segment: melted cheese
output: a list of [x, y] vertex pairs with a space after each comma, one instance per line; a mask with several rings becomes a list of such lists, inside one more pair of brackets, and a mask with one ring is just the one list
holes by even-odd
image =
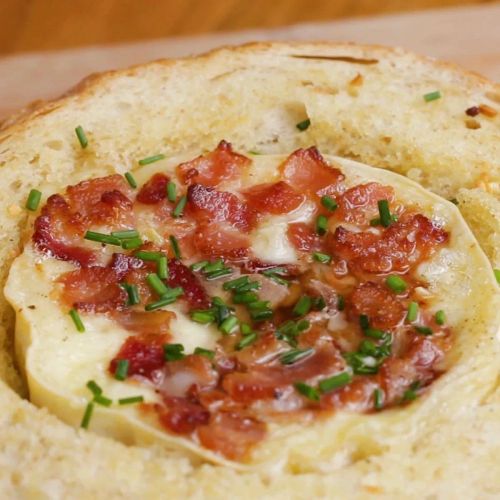
[[[190, 455], [239, 468], [246, 466], [225, 460], [190, 440], [170, 434], [161, 429], [155, 419], [143, 414], [136, 405], [120, 406], [116, 404], [118, 398], [143, 395], [147, 402], [157, 402], [158, 395], [150, 386], [130, 380], [116, 381], [107, 371], [109, 363], [130, 333], [103, 315], [81, 314], [87, 331], [78, 334], [68, 312], [58, 303], [54, 281], [60, 274], [73, 268], [72, 264], [39, 257], [28, 244], [24, 251], [13, 263], [4, 294], [16, 311], [16, 348], [18, 359], [27, 380], [32, 402], [45, 408], [69, 424], [78, 427], [91, 395], [85, 384], [94, 379], [114, 403], [109, 409], [96, 404], [90, 430], [133, 444], [160, 444], [167, 448], [181, 449]], [[384, 446], [383, 440], [393, 433], [396, 422], [401, 435], [410, 435], [424, 417], [431, 418], [435, 413], [435, 400], [441, 398], [448, 400], [448, 411], [453, 411], [455, 389], [447, 382], [450, 372], [436, 381], [429, 397], [417, 401], [407, 407], [378, 415], [357, 415], [340, 412], [330, 418], [307, 423], [270, 424], [268, 438], [254, 449], [248, 463], [271, 474], [285, 467], [295, 470], [330, 470], [344, 465], [369, 449]], [[438, 215], [453, 233], [450, 247], [421, 268], [422, 275], [429, 283], [429, 288], [437, 299], [429, 299], [429, 307], [446, 309], [450, 324], [459, 334], [457, 361], [460, 359], [461, 346], [467, 343], [467, 335], [461, 335], [473, 310], [481, 308], [476, 288], [479, 282], [482, 292], [494, 295], [497, 291], [488, 263], [455, 207], [408, 180], [391, 173], [346, 160], [334, 159], [340, 164], [350, 183], [377, 181], [394, 186], [400, 199], [418, 206], [428, 216]], [[294, 221], [308, 221], [312, 214], [305, 204], [289, 215], [268, 217], [251, 235], [253, 250], [258, 257], [280, 263], [293, 263], [297, 257], [286, 237], [286, 223]], [[196, 346], [212, 349], [220, 334], [215, 327], [199, 325], [191, 321], [174, 306], [167, 307], [176, 312], [177, 318], [172, 323], [173, 342], [182, 343], [189, 354]], [[275, 181], [276, 167], [284, 158], [276, 156], [266, 157], [254, 157], [256, 175], [246, 175], [250, 183]], [[143, 182], [155, 172], [177, 165], [177, 160], [146, 166], [135, 176]], [[495, 375], [495, 367], [481, 366], [483, 380]], [[329, 325], [332, 329], [343, 328], [343, 317], [339, 314]], [[454, 292], [450, 301], [449, 289]]]

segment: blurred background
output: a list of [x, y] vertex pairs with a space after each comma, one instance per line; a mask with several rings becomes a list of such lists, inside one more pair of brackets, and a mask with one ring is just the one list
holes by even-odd
[[500, 81], [500, 2], [489, 0], [0, 0], [0, 118], [37, 98], [53, 98], [90, 73], [122, 67], [164, 57], [177, 57], [200, 53], [221, 45], [260, 40], [337, 40], [400, 46], [424, 54], [455, 62]]
[[326, 21], [346, 18], [452, 6], [494, 3], [487, 0], [245, 0], [38, 0], [0, 0], [0, 53], [4, 54], [16, 52], [60, 49], [79, 46], [134, 41], [182, 35], [191, 35], [256, 28], [272, 28], [303, 22]]

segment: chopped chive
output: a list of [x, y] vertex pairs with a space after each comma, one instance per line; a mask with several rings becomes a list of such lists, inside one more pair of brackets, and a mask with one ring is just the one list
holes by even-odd
[[184, 346], [181, 344], [166, 344], [163, 346], [164, 356], [165, 361], [174, 361], [183, 359], [185, 357], [184, 350]]
[[71, 317], [76, 327], [77, 331], [81, 333], [85, 332], [85, 328], [83, 323], [76, 309], [72, 309], [68, 312]]
[[254, 343], [257, 339], [257, 334], [258, 333], [255, 332], [248, 334], [241, 339], [236, 345], [236, 350], [240, 350]]
[[373, 394], [374, 406], [375, 409], [378, 410], [382, 409], [384, 404], [384, 393], [381, 388], [376, 388], [378, 389], [375, 389]]
[[158, 261], [162, 256], [163, 258], [165, 254], [162, 252], [142, 251], [138, 251], [134, 253], [134, 256], [144, 261]]
[[370, 328], [370, 323], [369, 318], [367, 315], [363, 314], [361, 314], [359, 318], [359, 322], [361, 329], [366, 331], [367, 330]]
[[323, 215], [319, 215], [316, 220], [316, 232], [320, 235], [325, 235], [327, 231], [328, 221], [327, 217]]
[[338, 295], [337, 302], [337, 308], [339, 311], [343, 311], [345, 308], [345, 297], [342, 295]]
[[91, 391], [94, 396], [101, 395], [102, 393], [103, 392], [101, 387], [93, 380], [89, 380], [86, 385], [87, 388]]
[[296, 325], [298, 332], [301, 332], [307, 330], [310, 326], [310, 322], [307, 320], [300, 320]]
[[295, 388], [300, 394], [313, 401], [319, 401], [320, 399], [320, 395], [317, 389], [303, 382], [297, 382], [293, 384]]
[[500, 269], [494, 269], [494, 273], [497, 283], [500, 284]]
[[121, 242], [119, 238], [109, 235], [97, 232], [91, 231], [87, 231], [84, 236], [84, 239], [110, 245], [121, 246]]
[[420, 387], [420, 381], [415, 381], [410, 385], [408, 389], [404, 392], [402, 400], [404, 402], [411, 401], [415, 400], [418, 396], [417, 392]]
[[167, 257], [163, 256], [158, 259], [157, 264], [157, 273], [158, 277], [162, 280], [166, 280], [168, 277], [168, 264]]
[[331, 197], [327, 195], [323, 195], [321, 198], [321, 203], [324, 207], [330, 211], [335, 211], [338, 207], [338, 205], [336, 201]]
[[389, 207], [389, 203], [387, 199], [382, 199], [377, 202], [378, 206], [379, 214], [380, 218], [380, 222], [383, 227], [389, 227], [393, 221], [391, 215]]
[[138, 237], [139, 238], [135, 238], [124, 240], [122, 240], [122, 244], [121, 245], [123, 249], [128, 250], [132, 250], [140, 247], [143, 243], [142, 239]]
[[141, 395], [137, 395], [139, 396], [135, 396], [124, 398], [122, 398], [118, 400], [119, 405], [126, 405], [130, 404], [141, 403], [144, 401], [144, 397]]
[[365, 336], [379, 340], [385, 338], [387, 334], [383, 331], [378, 329], [370, 328], [366, 328], [363, 332]]
[[222, 270], [224, 267], [224, 263], [222, 259], [215, 260], [217, 261], [206, 263], [202, 270], [206, 273], [210, 273], [216, 271]]
[[42, 193], [39, 190], [35, 189], [31, 189], [29, 193], [25, 207], [29, 210], [32, 211], [36, 211], [39, 205], [41, 198]]
[[300, 131], [304, 131], [308, 129], [311, 123], [310, 119], [308, 118], [296, 124], [296, 128]]
[[446, 316], [444, 311], [442, 310], [440, 310], [436, 312], [435, 317], [435, 321], [437, 324], [442, 326], [443, 325], [446, 323]]
[[312, 300], [312, 308], [315, 310], [319, 311], [323, 310], [326, 306], [326, 302], [324, 298], [321, 296], [317, 296], [319, 297], [314, 297]]
[[167, 185], [167, 199], [172, 203], [176, 201], [176, 185], [174, 182], [170, 181], [169, 181]]
[[408, 306], [408, 310], [407, 314], [406, 319], [410, 323], [415, 321], [416, 320], [418, 316], [419, 306], [417, 302], [412, 301]]
[[228, 281], [226, 281], [223, 285], [223, 289], [226, 290], [237, 290], [242, 286], [247, 285], [249, 282], [249, 276], [245, 275], [238, 278]]
[[88, 140], [82, 126], [78, 126], [75, 128], [75, 132], [82, 149], [85, 149], [88, 145]]
[[137, 182], [132, 173], [128, 172], [127, 171], [124, 175], [124, 176], [129, 184], [133, 189], [137, 188]]
[[191, 270], [195, 272], [197, 272], [203, 270], [209, 263], [209, 261], [200, 261], [200, 262], [192, 264], [190, 267]]
[[407, 283], [400, 277], [396, 275], [391, 275], [386, 278], [386, 284], [393, 292], [398, 293], [403, 293], [407, 288]]
[[293, 309], [293, 314], [296, 316], [303, 316], [308, 313], [311, 307], [312, 303], [312, 301], [310, 297], [306, 295], [303, 295], [298, 301], [295, 305]]
[[133, 284], [123, 283], [121, 285], [126, 291], [128, 295], [128, 305], [135, 305], [140, 303], [140, 297], [137, 285]]
[[119, 359], [117, 362], [115, 373], [115, 379], [118, 380], [122, 381], [126, 379], [128, 374], [129, 367], [129, 363], [130, 364], [128, 359]]
[[285, 365], [292, 364], [310, 355], [314, 352], [314, 348], [307, 348], [303, 349], [292, 349], [286, 352], [280, 356], [280, 362]]
[[190, 313], [190, 318], [194, 321], [201, 324], [207, 324], [211, 323], [215, 321], [215, 314], [213, 311], [209, 310], [195, 310]]
[[126, 230], [111, 232], [111, 236], [121, 239], [125, 239], [123, 240], [138, 238], [139, 234], [137, 230], [136, 229], [132, 229], [130, 230]]
[[256, 293], [249, 291], [251, 292], [247, 292], [237, 293], [233, 296], [233, 302], [236, 304], [249, 304], [255, 302], [256, 302], [260, 299]]
[[318, 261], [318, 262], [326, 264], [330, 263], [332, 259], [330, 255], [324, 253], [318, 252], [314, 252], [313, 255], [314, 260]]
[[229, 268], [224, 268], [217, 271], [214, 271], [205, 275], [206, 280], [214, 280], [219, 278], [222, 277], [230, 275], [233, 273], [233, 270]]
[[108, 407], [111, 406], [112, 402], [112, 400], [106, 397], [101, 394], [97, 395], [95, 395], [93, 401], [98, 404], [102, 406]]
[[163, 154], [159, 154], [144, 158], [138, 161], [139, 165], [143, 166], [146, 165], [156, 162], [165, 158], [165, 155]]
[[182, 287], [177, 287], [175, 288], [171, 288], [167, 290], [167, 293], [163, 294], [161, 298], [157, 301], [146, 305], [145, 308], [146, 311], [153, 311], [170, 304], [174, 303], [180, 295], [182, 295], [184, 292]]
[[377, 226], [381, 225], [381, 219], [378, 217], [370, 220], [370, 225], [374, 227]]
[[262, 321], [271, 318], [273, 315], [273, 311], [270, 309], [264, 309], [266, 310], [252, 311], [250, 314], [251, 318], [255, 321]]
[[212, 350], [207, 349], [200, 347], [196, 347], [194, 350], [193, 354], [207, 357], [209, 359], [213, 359], [215, 355], [215, 352]]
[[428, 336], [432, 335], [433, 333], [433, 331], [430, 327], [418, 325], [415, 325], [414, 327], [417, 332], [423, 335]]
[[183, 195], [179, 200], [177, 204], [172, 213], [172, 216], [175, 218], [181, 217], [183, 214], [183, 212], [187, 202], [187, 196]]
[[81, 427], [87, 430], [93, 413], [94, 408], [94, 404], [93, 402], [89, 402], [86, 407], [80, 426]]
[[352, 381], [352, 374], [346, 371], [333, 376], [323, 380], [319, 382], [318, 387], [322, 393], [326, 393], [342, 387], [348, 384]]
[[151, 273], [147, 275], [146, 280], [149, 286], [161, 297], [166, 294], [167, 294], [169, 290], [167, 286], [163, 283], [157, 273]]
[[169, 238], [173, 253], [174, 253], [175, 258], [180, 260], [182, 258], [180, 249], [179, 244], [175, 236], [174, 235], [170, 235]]
[[220, 330], [225, 334], [229, 334], [235, 329], [238, 324], [238, 318], [235, 316], [230, 316], [223, 320], [223, 321], [219, 327]]
[[423, 98], [425, 102], [430, 102], [434, 100], [436, 100], [442, 97], [440, 91], [437, 90], [423, 95]]
[[248, 335], [252, 333], [253, 333], [253, 331], [250, 325], [246, 323], [242, 323], [240, 326], [240, 330], [243, 336], [244, 335]]

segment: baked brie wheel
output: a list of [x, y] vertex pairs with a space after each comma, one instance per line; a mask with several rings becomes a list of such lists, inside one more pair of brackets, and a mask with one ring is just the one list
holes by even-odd
[[[275, 498], [399, 496], [496, 496], [500, 489], [495, 469], [500, 429], [499, 352], [500, 297], [498, 283], [498, 128], [495, 85], [457, 70], [396, 51], [328, 44], [290, 46], [285, 44], [223, 50], [197, 59], [149, 65], [89, 82], [74, 95], [23, 115], [0, 133], [0, 156], [9, 189], [3, 193], [4, 323], [8, 330], [2, 361], [3, 378], [30, 401], [23, 401], [6, 386], [0, 393], [5, 412], [1, 423], [6, 496], [30, 497], [198, 497]], [[394, 97], [391, 109], [375, 90], [383, 88]], [[454, 119], [441, 127], [444, 112]], [[14, 356], [17, 372], [9, 368]]]

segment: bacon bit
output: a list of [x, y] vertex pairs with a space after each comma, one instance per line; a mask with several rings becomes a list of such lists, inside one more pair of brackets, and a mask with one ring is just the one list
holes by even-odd
[[198, 428], [197, 433], [199, 439], [203, 446], [216, 452], [229, 459], [236, 460], [241, 460], [255, 444], [264, 439], [266, 435], [266, 425], [250, 417], [234, 412], [221, 412], [211, 418], [209, 424]]
[[166, 335], [170, 334], [170, 321], [176, 317], [174, 312], [162, 310], [148, 312], [131, 310], [124, 310], [113, 315], [113, 316], [119, 324], [128, 330], [145, 335], [149, 334]]
[[187, 212], [200, 222], [212, 223], [217, 222], [227, 222], [233, 226], [247, 233], [255, 224], [256, 220], [256, 214], [246, 203], [239, 200], [237, 196], [231, 193], [218, 191], [212, 188], [204, 186], [200, 184], [194, 184], [188, 187], [188, 197]]
[[348, 260], [350, 267], [355, 270], [378, 274], [394, 272], [406, 272], [411, 265], [428, 257], [437, 246], [447, 241], [449, 236], [445, 230], [436, 226], [425, 216], [418, 214], [405, 217], [393, 224], [380, 235], [367, 232], [353, 233], [339, 226], [333, 235], [328, 235], [327, 244], [338, 257]]
[[394, 191], [392, 187], [386, 186], [372, 182], [373, 183], [361, 184], [351, 188], [337, 198], [338, 208], [334, 214], [335, 218], [344, 221], [357, 224], [361, 224], [368, 223], [372, 218], [378, 214], [378, 208], [377, 201], [385, 199], [391, 202], [394, 200]]
[[199, 404], [191, 402], [185, 398], [177, 397], [164, 397], [165, 406], [156, 404], [155, 407], [159, 417], [160, 423], [169, 430], [177, 434], [191, 434], [197, 427], [208, 423], [210, 418], [210, 413]]
[[183, 263], [176, 259], [168, 262], [169, 274], [168, 285], [171, 287], [181, 286], [184, 290], [184, 295], [182, 296], [188, 303], [191, 308], [195, 308], [202, 309], [210, 306], [210, 300], [198, 277], [187, 267]]
[[224, 377], [222, 385], [225, 391], [237, 402], [250, 403], [254, 400], [275, 398], [281, 392], [298, 380], [312, 383], [316, 381], [318, 377], [331, 375], [341, 370], [345, 364], [339, 352], [332, 344], [326, 344], [317, 349], [315, 353], [308, 357], [291, 365], [255, 366], [247, 372], [233, 372]]
[[170, 180], [167, 176], [161, 173], [156, 173], [143, 185], [137, 195], [136, 200], [141, 203], [151, 205], [161, 202], [167, 195], [167, 185]]
[[480, 104], [479, 107], [479, 109], [480, 113], [486, 116], [491, 118], [495, 117], [498, 113], [496, 110], [488, 105], [484, 104]]
[[61, 295], [62, 300], [69, 306], [85, 312], [103, 313], [122, 309], [126, 305], [128, 297], [126, 292], [118, 283], [118, 276], [111, 268], [95, 266], [87, 268], [81, 268], [77, 270], [63, 274], [57, 281], [63, 285], [63, 289]]
[[119, 360], [129, 360], [128, 376], [139, 375], [152, 379], [153, 373], [163, 367], [164, 363], [163, 345], [169, 339], [166, 335], [152, 335], [130, 336], [126, 340], [115, 357], [111, 361], [109, 368], [110, 373], [114, 375]]
[[197, 183], [213, 187], [219, 185], [222, 181], [231, 179], [235, 177], [240, 173], [242, 169], [250, 165], [251, 161], [250, 159], [233, 151], [231, 144], [225, 141], [221, 141], [215, 150], [209, 153], [200, 156], [188, 162], [180, 164], [177, 168], [177, 175], [184, 184], [192, 184]]
[[122, 280], [129, 272], [140, 269], [144, 269], [147, 267], [147, 263], [135, 257], [121, 253], [114, 253], [111, 260], [110, 264], [110, 268], [116, 273], [118, 280]]
[[374, 400], [373, 396], [374, 392], [380, 385], [378, 376], [358, 376], [351, 383], [339, 389], [323, 395], [321, 399], [321, 408], [331, 408], [344, 409], [349, 411], [364, 412], [374, 409]]
[[477, 120], [473, 119], [466, 119], [465, 122], [467, 128], [470, 129], [477, 129], [481, 128], [481, 125]]
[[232, 260], [242, 260], [248, 256], [250, 242], [246, 236], [233, 229], [224, 229], [216, 225], [201, 225], [193, 237], [193, 243], [198, 252], [202, 255], [210, 258], [215, 257], [220, 257]]
[[42, 209], [41, 214], [35, 221], [34, 226], [34, 231], [32, 239], [36, 249], [52, 257], [65, 261], [69, 261], [82, 266], [86, 267], [96, 262], [96, 255], [90, 250], [76, 246], [75, 242], [80, 241], [85, 232], [86, 223], [82, 217], [78, 214], [71, 214], [70, 209], [68, 204], [62, 196], [56, 194], [49, 197], [46, 204]]
[[247, 367], [263, 363], [272, 359], [285, 350], [289, 350], [289, 346], [276, 338], [274, 331], [268, 331], [260, 335], [258, 340], [248, 347], [240, 351], [236, 351], [234, 355], [238, 362], [242, 365]]
[[331, 167], [324, 159], [315, 146], [307, 149], [300, 149], [291, 154], [280, 167], [280, 171], [287, 181], [295, 187], [299, 192], [303, 192], [320, 196], [328, 194], [336, 194], [340, 192], [342, 188], [342, 182], [345, 177], [339, 169]]
[[465, 112], [468, 116], [474, 117], [478, 115], [480, 112], [480, 110], [478, 106], [473, 106], [468, 108], [467, 108]]
[[369, 316], [372, 327], [382, 329], [394, 327], [404, 320], [406, 313], [406, 308], [390, 291], [378, 284], [371, 282], [364, 282], [357, 286], [350, 297], [350, 306], [348, 310], [353, 320], [356, 321], [363, 314]]
[[284, 181], [280, 181], [272, 184], [262, 184], [253, 187], [243, 193], [250, 207], [257, 212], [277, 215], [289, 213], [297, 208], [303, 203], [305, 196], [299, 193]]
[[191, 390], [196, 387], [196, 392], [203, 390], [214, 388], [218, 380], [218, 374], [212, 367], [211, 361], [204, 356], [194, 355], [189, 355], [180, 360], [166, 363], [163, 372], [163, 377], [161, 384], [158, 388], [159, 392], [165, 397], [186, 397]]
[[305, 252], [316, 251], [320, 251], [322, 244], [321, 239], [313, 227], [309, 224], [301, 222], [291, 223], [288, 226], [287, 235], [290, 242], [297, 250]]

